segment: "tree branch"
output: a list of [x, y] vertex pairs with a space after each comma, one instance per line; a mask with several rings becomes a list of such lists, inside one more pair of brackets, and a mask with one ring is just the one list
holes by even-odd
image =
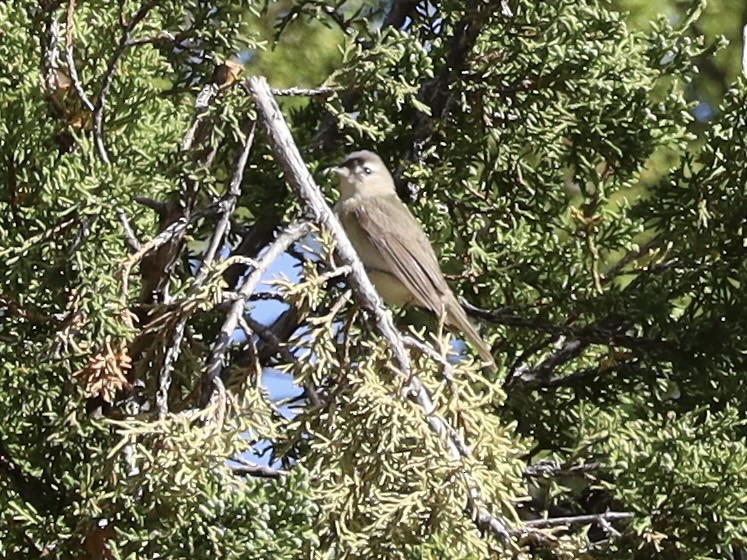
[[507, 388], [517, 385], [525, 387], [532, 387], [540, 385], [549, 378], [556, 368], [580, 355], [591, 343], [577, 339], [566, 341], [564, 336], [561, 336], [557, 344], [557, 349], [548, 357], [535, 367], [529, 368], [525, 363], [512, 372], [503, 385]]
[[295, 87], [279, 89], [280, 88], [272, 88], [273, 95], [280, 97], [326, 97], [330, 96], [336, 92], [338, 88], [323, 86], [315, 88], [303, 88]]
[[74, 22], [75, 0], [68, 0], [66, 23], [66, 45], [65, 56], [71, 81], [84, 107], [91, 112], [95, 111], [95, 107], [86, 93], [79, 77], [75, 63], [73, 48], [74, 36]]
[[[254, 99], [265, 123], [274, 152], [285, 173], [286, 179], [302, 200], [309, 214], [335, 237], [336, 245], [335, 251], [340, 263], [351, 268], [349, 281], [356, 299], [360, 305], [370, 313], [380, 334], [385, 338], [391, 350], [396, 365], [395, 374], [404, 382], [400, 394], [419, 405], [429, 426], [447, 448], [451, 457], [460, 460], [470, 454], [460, 435], [445, 419], [438, 414], [429, 394], [418, 378], [412, 375], [409, 360], [401, 335], [396, 329], [379, 296], [371, 283], [359, 258], [337, 218], [327, 204], [305, 165], [288, 127], [264, 77], [252, 77], [244, 84]], [[509, 538], [510, 532], [506, 521], [492, 514], [482, 501], [480, 490], [468, 471], [462, 467], [460, 474], [468, 490], [467, 509], [477, 527], [505, 541]]]
[[205, 407], [209, 402], [214, 390], [214, 383], [219, 377], [223, 364], [223, 358], [227, 350], [232, 335], [237, 328], [239, 319], [243, 312], [247, 299], [255, 289], [263, 276], [275, 260], [285, 252], [292, 244], [301, 239], [310, 232], [310, 224], [306, 222], [294, 222], [287, 227], [276, 239], [258, 261], [257, 266], [244, 282], [237, 294], [237, 298], [233, 303], [228, 313], [218, 336], [211, 347], [211, 351], [202, 380], [200, 406]]
[[600, 469], [602, 464], [595, 462], [573, 465], [561, 465], [558, 461], [550, 460], [543, 460], [528, 466], [524, 470], [524, 476], [530, 478], [541, 478], [559, 476], [567, 476], [594, 471]]
[[43, 8], [48, 12], [48, 17], [45, 21], [44, 36], [41, 46], [43, 51], [42, 64], [42, 71], [45, 82], [45, 87], [47, 95], [53, 95], [59, 86], [58, 80], [59, 60], [60, 26], [54, 12], [58, 9], [63, 0], [55, 0]]
[[95, 143], [100, 158], [106, 165], [110, 163], [104, 137], [104, 111], [106, 104], [106, 99], [111, 86], [116, 68], [122, 56], [127, 48], [130, 35], [135, 27], [146, 17], [150, 10], [158, 5], [159, 0], [147, 0], [135, 14], [130, 21], [124, 28], [121, 36], [113, 54], [109, 60], [101, 85], [98, 98], [94, 107], [94, 135]]
[[126, 243], [128, 248], [133, 252], [136, 252], [142, 247], [130, 223], [127, 215], [123, 208], [117, 208], [117, 214], [123, 229]]
[[621, 512], [605, 512], [607, 513], [573, 516], [541, 519], [526, 521], [525, 526], [531, 528], [546, 528], [551, 527], [577, 525], [596, 524], [603, 525], [611, 521], [629, 519], [634, 517], [633, 513]]
[[625, 334], [621, 325], [607, 327], [600, 323], [583, 326], [565, 325], [559, 325], [538, 319], [521, 317], [501, 309], [497, 310], [482, 309], [462, 300], [461, 302], [469, 315], [489, 323], [520, 328], [524, 328], [556, 335], [576, 338], [592, 344], [614, 344], [627, 348], [654, 351], [675, 352], [679, 350], [678, 346], [672, 342], [665, 340], [638, 337]]
[[243, 150], [237, 162], [232, 179], [220, 204], [222, 210], [220, 219], [215, 227], [207, 250], [200, 266], [195, 283], [197, 287], [201, 286], [206, 276], [208, 270], [222, 244], [232, 216], [235, 210], [237, 200], [241, 192], [241, 185], [244, 173], [255, 137], [256, 121], [253, 121], [246, 139]]
[[281, 469], [276, 469], [266, 465], [255, 464], [245, 460], [241, 460], [239, 465], [230, 467], [233, 473], [238, 476], [250, 476], [258, 478], [280, 479], [290, 475], [289, 471]]
[[[221, 214], [220, 218], [214, 229], [210, 242], [195, 279], [189, 290], [188, 297], [195, 295], [205, 282], [210, 267], [223, 242], [232, 215], [235, 210], [237, 198], [240, 194], [240, 188], [244, 172], [253, 143], [256, 126], [254, 121], [245, 141], [243, 150], [239, 158], [232, 178], [227, 188], [226, 194], [220, 202]], [[171, 382], [171, 376], [176, 362], [179, 356], [182, 342], [188, 317], [188, 313], [183, 313], [178, 319], [170, 338], [163, 363], [159, 371], [158, 384], [156, 395], [156, 410], [159, 418], [163, 418], [168, 411], [168, 393]]]

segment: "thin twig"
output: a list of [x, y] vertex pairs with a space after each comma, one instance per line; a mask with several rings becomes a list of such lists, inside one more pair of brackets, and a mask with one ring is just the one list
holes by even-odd
[[443, 374], [447, 381], [452, 382], [453, 380], [453, 365], [443, 356], [428, 344], [417, 339], [411, 336], [404, 336], [403, 340], [408, 347], [415, 348], [441, 365], [443, 370]]
[[273, 95], [281, 97], [302, 96], [308, 97], [321, 96], [325, 97], [330, 96], [340, 90], [337, 88], [323, 86], [316, 88], [305, 88], [295, 87], [279, 89], [280, 88], [272, 88], [271, 90]]
[[[255, 124], [252, 126], [225, 197], [219, 204], [222, 210], [221, 217], [213, 233], [209, 246], [198, 273], [188, 293], [188, 298], [197, 293], [207, 278], [209, 269], [221, 245], [232, 214], [234, 212], [244, 171], [254, 138]], [[168, 393], [175, 364], [180, 355], [181, 343], [190, 313], [184, 312], [178, 318], [169, 342], [162, 366], [159, 371], [158, 382], [158, 388], [156, 394], [156, 408], [159, 418], [163, 417], [168, 411]]]
[[142, 247], [129, 221], [129, 219], [123, 208], [118, 208], [117, 211], [118, 216], [123, 228], [126, 243], [132, 252], [136, 252]]
[[191, 149], [193, 145], [196, 133], [202, 123], [211, 102], [216, 97], [220, 90], [219, 86], [213, 83], [210, 83], [205, 85], [197, 96], [195, 102], [195, 117], [186, 133], [182, 143], [182, 150], [187, 151]]
[[0, 258], [4, 259], [12, 255], [22, 254], [33, 246], [36, 242], [48, 241], [60, 233], [67, 231], [73, 226], [79, 222], [79, 218], [73, 217], [42, 232], [27, 239], [20, 245], [11, 245], [6, 249], [0, 251]]
[[[387, 342], [396, 364], [395, 373], [403, 382], [401, 394], [418, 405], [422, 409], [426, 422], [447, 448], [450, 456], [457, 460], [469, 455], [469, 450], [456, 430], [437, 411], [430, 396], [420, 380], [411, 373], [410, 362], [401, 335], [396, 329], [379, 296], [371, 283], [359, 258], [338, 220], [326, 202], [308, 170], [266, 81], [264, 77], [254, 77], [244, 84], [254, 99], [266, 125], [273, 150], [285, 173], [286, 179], [303, 201], [307, 210], [317, 222], [333, 234], [336, 242], [335, 252], [341, 263], [352, 268], [348, 278], [358, 303], [371, 314], [379, 332]], [[460, 475], [468, 491], [467, 510], [478, 528], [492, 534], [505, 541], [511, 536], [507, 522], [491, 513], [482, 500], [480, 490], [470, 473], [462, 467]]]
[[140, 247], [138, 251], [130, 256], [121, 266], [122, 281], [121, 294], [122, 300], [124, 305], [129, 289], [129, 275], [133, 266], [149, 253], [168, 242], [173, 238], [183, 232], [187, 228], [191, 221], [185, 217], [181, 217], [162, 231], [162, 232]]
[[256, 288], [263, 276], [275, 260], [283, 254], [288, 247], [308, 234], [311, 225], [307, 222], [293, 222], [275, 240], [259, 260], [255, 269], [247, 278], [237, 293], [238, 299], [234, 301], [225, 319], [219, 334], [213, 344], [203, 377], [200, 405], [204, 407], [209, 401], [214, 389], [214, 384], [219, 375], [223, 365], [223, 359], [228, 347], [232, 335], [238, 326], [239, 318], [243, 312], [246, 304], [246, 300]]
[[164, 362], [158, 373], [158, 383], [156, 391], [155, 406], [158, 419], [163, 419], [169, 411], [169, 406], [168, 397], [173, 371], [177, 360], [180, 353], [181, 345], [184, 335], [186, 326], [186, 317], [182, 317], [177, 323], [169, 337], [168, 343], [166, 345], [166, 353], [164, 358]]
[[106, 99], [111, 86], [116, 68], [121, 58], [128, 46], [127, 44], [131, 33], [138, 24], [146, 17], [150, 10], [157, 6], [160, 0], [150, 0], [143, 4], [124, 28], [117, 46], [107, 65], [100, 89], [98, 98], [94, 107], [94, 135], [95, 143], [100, 158], [105, 164], [110, 164], [109, 158], [105, 143], [104, 132], [104, 111], [106, 104]]
[[238, 476], [250, 476], [260, 478], [280, 479], [289, 475], [289, 471], [281, 469], [277, 469], [266, 465], [261, 465], [242, 459], [232, 459], [232, 461], [239, 462], [240, 466], [230, 466], [233, 473]]
[[70, 317], [70, 313], [63, 313], [47, 314], [28, 308], [28, 306], [23, 306], [16, 300], [5, 293], [0, 292], [0, 306], [5, 306], [2, 310], [3, 315], [7, 312], [19, 318], [32, 324], [50, 326], [50, 324], [58, 325], [64, 322]]
[[353, 270], [349, 265], [344, 265], [320, 274], [316, 280], [321, 284], [325, 284], [331, 280], [344, 276], [347, 276]]
[[625, 334], [621, 326], [615, 326], [606, 327], [598, 323], [584, 326], [562, 325], [547, 322], [540, 319], [526, 318], [501, 310], [481, 309], [463, 300], [461, 302], [466, 311], [472, 316], [493, 324], [529, 329], [552, 334], [577, 338], [593, 344], [608, 344], [612, 343], [627, 348], [638, 348], [654, 350], [679, 351], [678, 347], [670, 341], [633, 336]]
[[[260, 292], [252, 294], [248, 299], [248, 301], [276, 301], [285, 302], [285, 298], [277, 292], [272, 291], [270, 292]], [[232, 296], [227, 294], [226, 297], [227, 300], [236, 299]]]
[[[248, 336], [255, 334], [277, 353], [289, 364], [297, 361], [297, 359], [289, 349], [284, 345], [282, 340], [277, 336], [273, 330], [252, 318], [247, 312], [239, 317], [239, 324]], [[309, 381], [304, 386], [304, 396], [308, 398], [312, 405], [316, 407], [320, 407], [322, 402], [316, 390]], [[256, 346], [254, 350], [256, 353]]]
[[60, 25], [56, 18], [55, 12], [61, 4], [63, 0], [55, 0], [47, 9], [49, 16], [45, 25], [45, 34], [46, 45], [43, 45], [43, 59], [42, 63], [45, 81], [46, 91], [48, 95], [54, 94], [57, 90], [59, 86], [59, 80], [58, 76], [59, 62]]
[[579, 385], [580, 382], [603, 375], [609, 375], [613, 373], [625, 372], [626, 378], [630, 378], [634, 375], [649, 376], [653, 375], [656, 376], [656, 370], [642, 367], [636, 362], [626, 362], [604, 369], [598, 366], [579, 370], [568, 375], [555, 375], [546, 379], [541, 385], [545, 388], [556, 388], [573, 385]]
[[204, 217], [211, 214], [218, 208], [218, 204], [214, 203], [200, 210], [187, 215], [182, 216], [173, 222], [156, 236], [141, 246], [138, 250], [122, 263], [120, 270], [122, 277], [121, 298], [124, 304], [129, 290], [129, 277], [132, 267], [143, 259], [148, 254], [174, 239], [185, 231], [191, 224]]
[[74, 37], [74, 18], [75, 4], [76, 0], [68, 0], [67, 14], [66, 18], [66, 43], [65, 56], [70, 78], [75, 89], [82, 103], [87, 110], [92, 112], [96, 109], [87, 94], [78, 75], [74, 57], [73, 47]]
[[168, 43], [172, 43], [172, 48], [192, 53], [204, 60], [215, 62], [215, 58], [213, 54], [205, 51], [203, 47], [189, 44], [185, 42], [194, 37], [194, 33], [187, 31], [180, 31], [175, 33], [165, 30], [161, 30], [157, 35], [135, 39], [130, 39], [125, 43], [128, 48], [146, 45], [162, 46]]
[[520, 367], [506, 380], [505, 387], [510, 387], [517, 384], [527, 388], [539, 385], [543, 385], [543, 381], [547, 380], [557, 367], [579, 356], [590, 344], [588, 341], [582, 341], [577, 339], [566, 341], [565, 336], [561, 336], [556, 345], [556, 350], [548, 357], [539, 364], [532, 368]]
[[663, 236], [660, 234], [655, 236], [635, 250], [631, 251], [626, 254], [606, 272], [604, 273], [603, 277], [602, 284], [607, 284], [619, 275], [627, 265], [641, 258], [653, 250], [656, 246], [662, 242]]
[[241, 183], [255, 137], [256, 121], [253, 121], [248, 135], [244, 143], [244, 147], [235, 168], [234, 173], [225, 195], [220, 203], [222, 210], [220, 218], [215, 228], [195, 281], [195, 285], [200, 286], [206, 277], [208, 270], [221, 246], [231, 218], [235, 210], [237, 200], [240, 194]]
[[525, 477], [532, 478], [540, 478], [560, 476], [567, 476], [586, 473], [598, 470], [603, 466], [597, 462], [586, 463], [566, 466], [561, 464], [557, 461], [551, 460], [543, 460], [526, 467], [523, 473]]
[[530, 520], [525, 522], [525, 526], [531, 528], [542, 528], [562, 526], [594, 524], [600, 524], [607, 522], [632, 518], [635, 516], [631, 513], [623, 512], [605, 512], [607, 513], [585, 515], [562, 517], [544, 519]]

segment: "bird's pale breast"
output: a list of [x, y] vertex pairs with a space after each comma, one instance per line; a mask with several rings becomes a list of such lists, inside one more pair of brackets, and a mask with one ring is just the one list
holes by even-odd
[[388, 305], [402, 306], [413, 302], [413, 296], [406, 286], [393, 274], [389, 265], [375, 246], [369, 241], [368, 236], [359, 223], [355, 215], [355, 210], [362, 201], [357, 197], [351, 197], [338, 203], [336, 211], [345, 230], [353, 246], [367, 270], [370, 279], [379, 294]]

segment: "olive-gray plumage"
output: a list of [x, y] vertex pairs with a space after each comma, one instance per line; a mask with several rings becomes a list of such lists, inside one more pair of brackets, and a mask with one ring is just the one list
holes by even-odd
[[361, 258], [371, 280], [386, 303], [398, 306], [412, 304], [426, 308], [439, 315], [444, 311], [447, 324], [461, 330], [476, 348], [480, 356], [492, 368], [496, 368], [490, 349], [477, 332], [445, 280], [436, 256], [426, 235], [408, 208], [398, 197], [392, 177], [380, 157], [372, 152], [364, 150], [350, 153], [340, 165], [331, 169], [340, 177], [341, 195], [335, 210], [351, 242]]

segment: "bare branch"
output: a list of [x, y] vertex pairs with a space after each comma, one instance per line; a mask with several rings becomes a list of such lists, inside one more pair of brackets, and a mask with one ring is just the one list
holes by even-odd
[[141, 247], [141, 246], [125, 212], [123, 208], [118, 208], [117, 211], [118, 216], [123, 228], [126, 243], [132, 252], [137, 252]]
[[[143, 259], [146, 255], [168, 243], [172, 242], [179, 238], [186, 230], [189, 226], [198, 220], [214, 212], [220, 206], [217, 202], [204, 208], [187, 215], [183, 215], [177, 218], [166, 227], [155, 237], [143, 245], [133, 254], [128, 259], [122, 263], [120, 272], [122, 276], [121, 298], [124, 305], [129, 289], [129, 277], [132, 267]], [[135, 197], [142, 203], [147, 200], [153, 203], [158, 203], [154, 201], [140, 197]]]
[[16, 300], [5, 292], [0, 292], [0, 306], [5, 306], [5, 309], [2, 309], [3, 314], [7, 312], [32, 324], [40, 325], [61, 324], [69, 318], [70, 313], [56, 313], [52, 315], [47, 314], [31, 309], [27, 306], [23, 306]]
[[288, 181], [300, 196], [312, 217], [333, 234], [337, 243], [336, 252], [342, 263], [350, 266], [352, 270], [349, 279], [361, 306], [371, 312], [382, 335], [389, 342], [397, 366], [403, 374], [408, 375], [410, 370], [409, 360], [401, 338], [376, 291], [367, 276], [362, 264], [339, 222], [327, 204], [307, 169], [278, 106], [272, 95], [265, 79], [253, 76], [245, 85], [255, 100], [265, 122], [277, 159], [282, 166]]
[[[285, 302], [285, 298], [280, 294], [276, 292], [259, 292], [251, 295], [248, 299], [248, 301], [272, 301]], [[234, 299], [229, 295], [225, 297], [227, 300]]]
[[602, 525], [611, 521], [629, 519], [634, 517], [633, 513], [621, 512], [607, 512], [605, 513], [574, 516], [551, 518], [526, 521], [525, 526], [533, 529], [563, 526], [594, 524], [598, 524]]
[[506, 381], [505, 386], [510, 387], [518, 384], [527, 387], [531, 387], [539, 385], [543, 385], [543, 381], [547, 380], [556, 368], [580, 355], [590, 344], [588, 341], [575, 340], [566, 341], [565, 336], [561, 336], [556, 345], [556, 350], [548, 357], [535, 367], [530, 368], [524, 364], [515, 370], [512, 374]]
[[603, 275], [602, 283], [607, 284], [622, 273], [623, 269], [629, 264], [641, 258], [646, 255], [654, 249], [663, 241], [663, 236], [660, 234], [655, 236], [639, 247], [637, 250], [631, 251], [625, 255]]
[[[243, 175], [253, 143], [256, 123], [252, 124], [241, 155], [238, 160], [234, 174], [223, 199], [217, 204], [221, 211], [221, 216], [215, 228], [207, 251], [194, 281], [189, 290], [188, 298], [197, 293], [207, 278], [210, 267], [221, 246], [238, 198]], [[177, 319], [174, 328], [167, 345], [163, 363], [159, 371], [156, 395], [156, 411], [160, 419], [168, 412], [168, 393], [174, 368], [179, 356], [189, 313], [184, 312]]]
[[158, 378], [158, 383], [156, 391], [155, 407], [158, 419], [163, 419], [169, 411], [168, 395], [171, 384], [172, 374], [181, 349], [181, 345], [185, 331], [187, 319], [186, 315], [182, 315], [179, 319], [166, 345], [166, 352], [163, 364], [159, 371]]
[[65, 56], [69, 74], [73, 85], [81, 101], [86, 109], [92, 112], [95, 110], [94, 106], [84, 89], [78, 74], [75, 62], [73, 49], [74, 35], [74, 20], [75, 0], [68, 0], [66, 27], [66, 45]]
[[614, 344], [627, 348], [653, 351], [676, 352], [682, 351], [674, 343], [666, 340], [639, 337], [625, 334], [623, 325], [615, 325], [605, 326], [604, 321], [584, 326], [577, 326], [568, 324], [560, 325], [538, 319], [521, 317], [501, 309], [497, 310], [482, 309], [462, 300], [460, 301], [469, 315], [494, 324], [529, 329], [561, 336], [566, 336], [576, 338], [592, 344]]
[[[287, 180], [303, 201], [307, 210], [315, 220], [332, 233], [336, 241], [336, 255], [342, 264], [351, 267], [349, 281], [359, 304], [371, 314], [379, 332], [386, 340], [391, 350], [396, 366], [395, 372], [403, 383], [401, 395], [419, 405], [429, 426], [447, 448], [451, 457], [457, 459], [468, 456], [470, 452], [458, 433], [437, 411], [425, 387], [410, 371], [410, 363], [401, 335], [394, 326], [391, 315], [387, 313], [379, 296], [371, 283], [359, 258], [337, 218], [327, 204], [305, 165], [288, 127], [264, 77], [252, 77], [245, 85], [254, 99], [266, 125], [274, 152], [285, 173]], [[467, 509], [478, 528], [494, 535], [504, 541], [511, 535], [506, 521], [492, 514], [482, 501], [480, 490], [467, 469], [462, 469], [460, 475], [468, 490]]]
[[247, 328], [252, 332], [258, 335], [263, 341], [269, 345], [288, 363], [292, 363], [296, 361], [295, 356], [283, 345], [283, 341], [268, 327], [257, 321], [247, 314], [239, 319], [246, 323]]
[[230, 467], [233, 473], [239, 476], [250, 476], [260, 478], [280, 479], [289, 475], [289, 471], [275, 468], [265, 465], [259, 465], [243, 459], [231, 459], [231, 461], [237, 462], [241, 465]]
[[240, 187], [254, 140], [256, 127], [256, 121], [252, 123], [244, 144], [244, 148], [238, 161], [231, 181], [228, 187], [226, 194], [220, 204], [222, 208], [221, 216], [215, 228], [195, 281], [196, 286], [200, 286], [206, 277], [207, 272], [223, 242], [224, 237], [235, 209], [237, 200], [240, 193]]
[[626, 377], [630, 379], [633, 375], [646, 376], [656, 375], [656, 370], [639, 366], [639, 362], [624, 362], [607, 368], [597, 367], [582, 369], [567, 375], [555, 375], [546, 379], [541, 385], [547, 388], [556, 388], [578, 384], [598, 376], [624, 372]]
[[231, 336], [238, 326], [239, 318], [243, 312], [247, 299], [256, 288], [263, 276], [275, 260], [285, 252], [291, 245], [305, 236], [310, 230], [310, 224], [306, 222], [293, 222], [276, 239], [258, 261], [258, 265], [245, 281], [237, 293], [238, 297], [233, 303], [228, 313], [218, 336], [211, 347], [211, 351], [203, 377], [203, 382], [200, 403], [203, 407], [207, 405], [214, 390], [214, 382], [219, 377], [223, 364], [223, 359], [228, 347]]
[[106, 99], [112, 83], [116, 68], [120, 60], [128, 46], [130, 35], [134, 29], [148, 14], [152, 9], [158, 5], [159, 0], [147, 0], [135, 14], [130, 21], [124, 28], [118, 44], [107, 65], [107, 68], [104, 74], [97, 101], [94, 107], [94, 136], [95, 142], [100, 159], [106, 164], [110, 164], [104, 136], [104, 111], [106, 104]]
[[321, 86], [317, 88], [304, 88], [294, 87], [281, 89], [277, 88], [272, 88], [271, 90], [273, 95], [281, 97], [290, 97], [294, 96], [299, 97], [327, 97], [332, 95], [340, 89], [326, 86]]
[[155, 237], [140, 247], [138, 251], [129, 257], [121, 266], [122, 281], [121, 294], [123, 304], [126, 303], [126, 299], [129, 289], [129, 275], [132, 267], [150, 252], [165, 244], [186, 230], [191, 220], [185, 217], [181, 217], [170, 225]]
[[448, 360], [429, 345], [411, 336], [405, 336], [403, 339], [406, 345], [412, 348], [415, 348], [441, 365], [442, 367], [444, 377], [449, 381], [453, 381], [453, 366]]
[[573, 465], [562, 465], [558, 462], [553, 460], [543, 460], [526, 467], [523, 473], [525, 477], [534, 478], [575, 475], [594, 471], [600, 469], [602, 465], [596, 462]]
[[325, 284], [331, 280], [344, 276], [346, 276], [351, 273], [352, 269], [349, 265], [344, 265], [333, 269], [323, 273], [318, 276], [317, 281], [320, 283]]
[[[261, 216], [243, 235], [242, 239], [232, 252], [232, 256], [243, 256], [256, 257], [263, 248], [272, 241], [275, 232], [279, 225], [279, 217], [271, 212]], [[223, 277], [228, 287], [233, 289], [246, 272], [247, 267], [242, 264], [234, 264], [225, 271]]]
[[59, 85], [58, 79], [59, 61], [60, 26], [54, 13], [60, 5], [63, 0], [55, 0], [47, 9], [49, 16], [45, 24], [45, 37], [46, 43], [43, 47], [43, 58], [42, 63], [47, 94], [51, 95], [58, 89]]
[[220, 90], [219, 86], [213, 83], [210, 83], [205, 85], [195, 100], [195, 108], [196, 112], [195, 117], [182, 142], [182, 150], [186, 151], [191, 149], [195, 139], [196, 134], [202, 123], [206, 112], [210, 104]]
[[[300, 322], [299, 312], [296, 308], [292, 307], [281, 313], [279, 317], [267, 328], [273, 335], [275, 340], [280, 341], [288, 340], [293, 333], [298, 329]], [[261, 341], [257, 346], [258, 356], [260, 363], [265, 364], [276, 352], [274, 345], [264, 339], [259, 332]]]

